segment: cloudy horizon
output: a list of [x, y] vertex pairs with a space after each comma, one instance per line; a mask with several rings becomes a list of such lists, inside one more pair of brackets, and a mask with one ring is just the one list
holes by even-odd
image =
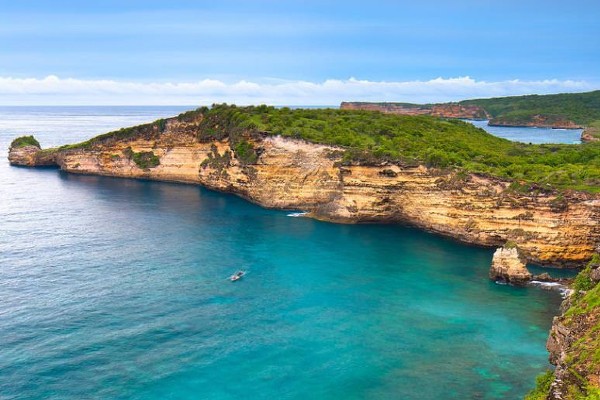
[[215, 103], [287, 105], [322, 105], [335, 106], [344, 101], [375, 101], [429, 103], [458, 101], [468, 99], [510, 96], [517, 95], [583, 92], [600, 89], [600, 85], [584, 81], [554, 79], [525, 81], [516, 79], [496, 82], [477, 80], [470, 77], [438, 78], [428, 80], [398, 81], [374, 81], [351, 78], [343, 80], [330, 79], [319, 82], [268, 79], [255, 81], [243, 80], [228, 83], [217, 79], [207, 79], [185, 82], [141, 82], [105, 79], [93, 80], [66, 78], [50, 75], [43, 78], [20, 78], [0, 77], [0, 105], [8, 106], [13, 105], [209, 105]]
[[218, 2], [183, 0], [142, 0], [89, 2], [35, 0], [3, 4], [0, 31], [0, 105], [55, 104], [211, 104], [216, 102], [249, 103], [335, 105], [342, 101], [376, 101], [441, 102], [483, 97], [589, 91], [600, 88], [599, 24], [600, 4], [595, 0], [573, 0], [567, 3], [537, 0], [492, 2], [477, 0], [402, 2], [382, 0], [367, 6], [363, 1], [347, 0], [343, 2], [308, 0], [298, 2], [225, 0]]

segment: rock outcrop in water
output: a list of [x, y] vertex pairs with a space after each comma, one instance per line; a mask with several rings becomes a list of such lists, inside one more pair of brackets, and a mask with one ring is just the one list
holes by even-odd
[[497, 249], [494, 254], [489, 274], [491, 280], [517, 285], [524, 285], [528, 283], [532, 280], [533, 276], [526, 267], [526, 263], [520, 255], [518, 249], [515, 247], [509, 247], [505, 246]]
[[[313, 218], [346, 223], [375, 222], [406, 223], [468, 243], [490, 246], [500, 246], [509, 241], [517, 244], [523, 257], [533, 263], [576, 266], [588, 260], [600, 242], [600, 196], [570, 191], [564, 194], [543, 190], [532, 190], [525, 194], [510, 189], [508, 181], [489, 177], [414, 165], [387, 164], [367, 165], [342, 163], [343, 149], [288, 138], [245, 132], [240, 142], [232, 145], [228, 139], [204, 141], [198, 139], [199, 116], [193, 119], [172, 118], [132, 133], [131, 128], [78, 145], [46, 150], [10, 149], [9, 158], [14, 165], [47, 165], [51, 163], [70, 173], [88, 174], [182, 182], [200, 184], [208, 188], [236, 194], [260, 205], [271, 208], [306, 210]], [[240, 143], [253, 150], [250, 158]]]

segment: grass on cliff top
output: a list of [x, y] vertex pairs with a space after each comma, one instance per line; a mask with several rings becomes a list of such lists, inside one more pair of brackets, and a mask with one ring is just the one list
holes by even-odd
[[19, 148], [27, 146], [32, 146], [41, 147], [38, 141], [31, 135], [27, 136], [22, 136], [15, 139], [11, 142], [10, 148]]

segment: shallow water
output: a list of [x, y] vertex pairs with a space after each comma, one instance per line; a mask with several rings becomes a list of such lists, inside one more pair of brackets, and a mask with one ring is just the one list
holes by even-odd
[[[471, 247], [406, 227], [394, 226], [329, 224], [258, 207], [233, 196], [211, 192], [195, 186], [66, 174], [53, 169], [10, 168], [5, 158], [0, 160], [0, 399], [85, 398], [172, 399], [332, 399], [412, 399], [519, 398], [533, 385], [534, 377], [548, 366], [544, 345], [553, 314], [557, 313], [560, 298], [557, 292], [497, 285], [488, 281], [487, 273], [493, 250]], [[181, 109], [143, 108], [0, 109], [0, 147], [6, 150], [12, 138], [33, 131], [44, 147], [75, 142], [105, 131], [177, 113]], [[241, 267], [249, 272], [239, 283], [228, 282], [227, 277]]]

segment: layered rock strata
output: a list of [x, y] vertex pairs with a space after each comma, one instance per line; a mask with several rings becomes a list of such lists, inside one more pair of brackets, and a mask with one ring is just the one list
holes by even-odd
[[357, 102], [341, 102], [340, 109], [377, 111], [390, 114], [405, 115], [429, 115], [444, 118], [455, 118], [481, 120], [488, 119], [489, 115], [482, 107], [474, 105], [466, 105], [454, 103], [427, 105], [422, 105], [399, 103], [379, 103]]
[[[591, 257], [592, 252], [600, 243], [600, 196], [580, 193], [558, 194], [537, 189], [526, 195], [509, 190], [509, 182], [489, 177], [414, 166], [385, 164], [379, 165], [342, 165], [342, 149], [274, 136], [248, 134], [246, 138], [256, 151], [257, 159], [250, 164], [241, 162], [228, 140], [205, 142], [198, 141], [191, 124], [171, 119], [166, 122], [164, 130], [144, 137], [137, 136], [125, 139], [109, 139], [82, 147], [38, 151], [12, 150], [9, 155], [12, 165], [46, 165], [53, 162], [66, 172], [202, 184], [207, 188], [234, 193], [260, 205], [271, 208], [306, 210], [313, 218], [346, 223], [369, 222], [406, 223], [465, 242], [489, 246], [500, 246], [509, 241], [517, 244], [523, 257], [531, 262], [568, 266], [580, 265]], [[151, 167], [139, 166], [132, 155], [150, 153], [160, 161]]]
[[491, 126], [518, 127], [535, 127], [542, 128], [565, 129], [582, 129], [583, 126], [565, 118], [560, 118], [542, 115], [534, 115], [529, 121], [520, 121], [516, 122], [512, 120], [502, 118], [502, 117], [491, 119], [488, 124]]

